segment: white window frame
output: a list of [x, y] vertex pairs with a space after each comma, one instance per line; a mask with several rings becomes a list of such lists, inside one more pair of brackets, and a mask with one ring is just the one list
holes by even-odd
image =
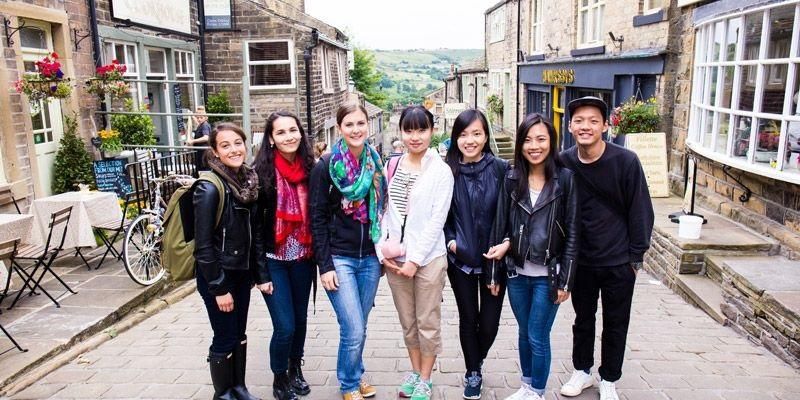
[[[604, 35], [603, 23], [606, 1], [604, 0], [588, 0], [587, 6], [582, 6], [581, 1], [583, 0], [578, 0], [577, 19], [576, 29], [577, 33], [576, 40], [578, 48], [581, 48], [597, 46], [602, 44]], [[588, 19], [586, 26], [588, 32], [596, 31], [596, 37], [589, 37], [589, 33], [586, 34], [586, 40], [582, 40], [584, 35], [582, 21], [584, 10]]]
[[[124, 60], [117, 59], [118, 62], [126, 66], [126, 71], [123, 76], [134, 78], [138, 78], [138, 71], [140, 70], [140, 66], [138, 62], [138, 53], [136, 44], [122, 41], [110, 40], [104, 40], [104, 48], [103, 55], [105, 64], [110, 64], [115, 58], [116, 55], [115, 46], [123, 46], [123, 52]], [[128, 59], [128, 51], [129, 46], [132, 50], [133, 60]]]
[[492, 11], [488, 16], [489, 22], [490, 38], [489, 42], [493, 43], [501, 41], [505, 39], [506, 21], [506, 9], [504, 5]]
[[330, 94], [328, 93], [333, 93], [333, 75], [329, 57], [328, 51], [325, 46], [319, 46], [319, 52], [320, 56], [322, 85], [323, 93]]
[[[797, 84], [796, 79], [797, 71], [800, 67], [800, 35], [792, 35], [789, 57], [774, 59], [768, 56], [772, 51], [770, 44], [770, 13], [773, 9], [794, 5], [794, 19], [793, 32], [800, 32], [800, 1], [795, 0], [763, 6], [705, 21], [695, 27], [696, 49], [693, 69], [695, 77], [692, 89], [689, 131], [686, 142], [688, 147], [702, 156], [747, 172], [795, 184], [800, 184], [800, 172], [793, 170], [789, 172], [784, 170], [786, 160], [785, 156], [788, 144], [788, 129], [790, 124], [800, 124], [800, 105], [794, 110], [792, 98]], [[743, 28], [746, 16], [764, 11], [758, 57], [752, 60], [745, 59], [744, 29], [739, 30], [735, 61], [725, 61], [724, 56], [725, 52], [721, 51], [719, 59], [711, 61], [712, 31], [718, 21], [725, 21], [725, 30], [730, 21], [739, 19]], [[747, 157], [733, 156], [735, 134], [728, 134], [725, 154], [715, 151], [719, 130], [721, 115], [729, 117], [728, 126], [732, 128], [737, 117], [751, 118]], [[777, 155], [774, 167], [767, 163], [756, 161], [759, 120], [777, 120], [781, 125]], [[788, 65], [785, 87], [783, 108], [781, 113], [760, 112], [765, 88], [773, 85], [769, 81], [770, 70], [779, 65]], [[732, 83], [731, 107], [722, 107], [720, 94], [714, 104], [710, 104], [710, 72], [714, 67], [723, 70], [727, 67], [734, 67], [735, 71]], [[747, 79], [746, 83], [755, 85], [753, 111], [739, 110], [738, 106], [744, 69], [756, 69], [755, 80]], [[703, 130], [708, 124], [707, 120], [709, 112], [713, 116], [711, 145], [703, 145]], [[717, 93], [722, 93], [722, 76], [718, 74]]]
[[544, 0], [531, 0], [531, 24], [530, 47], [530, 54], [544, 54], [543, 37], [544, 28], [542, 7]]
[[349, 75], [347, 58], [346, 54], [341, 51], [336, 52], [338, 70], [340, 81], [339, 79], [340, 85], [339, 89], [344, 90], [348, 88]]
[[[279, 65], [290, 64], [290, 75], [291, 83], [289, 84], [277, 85], [256, 85], [250, 84], [250, 90], [275, 89], [291, 89], [296, 87], [296, 74], [295, 49], [293, 40], [285, 39], [273, 39], [271, 40], [254, 40], [246, 41], [245, 52], [245, 58], [247, 66], [245, 73], [249, 74], [249, 70], [250, 66], [263, 65]], [[257, 61], [250, 61], [249, 46], [252, 43], [277, 43], [275, 42], [287, 43], [289, 60]]]
[[[145, 57], [146, 59], [144, 65], [146, 68], [145, 75], [148, 77], [159, 77], [167, 78], [168, 66], [166, 55], [166, 50], [162, 48], [145, 47]], [[151, 52], [157, 53], [161, 53], [161, 61], [164, 71], [163, 73], [159, 72], [154, 72], [150, 71], [150, 60]]]
[[[175, 76], [179, 78], [195, 78], [194, 57], [194, 53], [189, 51], [179, 50], [175, 50], [173, 56], [177, 62], [175, 68]], [[186, 69], [184, 71], [184, 64], [186, 65]]]
[[[642, 7], [642, 15], [646, 15], [653, 14], [660, 11], [664, 8], [664, 0], [643, 0]], [[653, 3], [659, 3], [657, 5]]]

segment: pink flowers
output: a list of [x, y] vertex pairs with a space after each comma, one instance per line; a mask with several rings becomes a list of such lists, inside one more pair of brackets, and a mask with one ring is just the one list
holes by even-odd
[[86, 83], [87, 91], [102, 97], [108, 94], [113, 98], [123, 96], [129, 92], [129, 85], [123, 80], [124, 74], [127, 70], [126, 66], [121, 64], [115, 59], [109, 64], [97, 67], [95, 77], [90, 80]]

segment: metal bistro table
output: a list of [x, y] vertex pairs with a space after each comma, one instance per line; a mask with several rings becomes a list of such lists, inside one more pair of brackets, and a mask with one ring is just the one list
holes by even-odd
[[48, 223], [51, 213], [72, 206], [72, 210], [63, 247], [64, 249], [76, 248], [76, 255], [80, 256], [88, 268], [89, 266], [80, 250], [82, 248], [93, 248], [98, 245], [94, 235], [93, 226], [121, 220], [122, 214], [116, 194], [112, 192], [84, 191], [77, 191], [64, 193], [34, 200], [31, 209], [40, 237], [44, 237], [48, 231]]

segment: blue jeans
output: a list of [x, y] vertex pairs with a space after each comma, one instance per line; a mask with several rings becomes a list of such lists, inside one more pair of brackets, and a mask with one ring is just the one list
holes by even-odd
[[551, 357], [550, 333], [558, 308], [551, 298], [548, 277], [530, 277], [521, 275], [508, 279], [507, 288], [511, 307], [517, 321], [519, 333], [518, 344], [522, 374], [522, 381], [531, 385], [534, 389], [544, 391], [550, 371]]
[[366, 331], [369, 312], [373, 306], [379, 283], [381, 267], [376, 256], [372, 255], [361, 258], [355, 258], [333, 255], [333, 262], [339, 285], [338, 290], [332, 291], [326, 291], [337, 317], [340, 328], [340, 339], [337, 363], [337, 375], [340, 385], [340, 389], [344, 394], [358, 389], [361, 377], [365, 371], [362, 358], [366, 336]]
[[263, 294], [266, 303], [270, 313], [273, 326], [273, 332], [270, 344], [270, 368], [274, 374], [288, 371], [288, 358], [303, 358], [307, 327], [307, 311], [312, 283], [315, 278], [314, 266], [310, 260], [284, 261], [268, 259], [268, 266], [274, 289], [271, 295]]

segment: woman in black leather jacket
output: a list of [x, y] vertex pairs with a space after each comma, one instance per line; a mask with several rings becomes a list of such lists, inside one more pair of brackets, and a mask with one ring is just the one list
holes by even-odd
[[572, 171], [562, 167], [558, 159], [557, 135], [551, 122], [537, 113], [526, 117], [517, 130], [514, 169], [508, 173], [503, 183], [492, 235], [492, 243], [496, 244], [487, 252], [486, 257], [498, 261], [505, 257], [505, 271], [509, 277], [507, 284], [510, 303], [519, 327], [519, 347], [522, 382], [521, 388], [509, 399], [543, 399], [550, 368], [551, 355], [549, 336], [559, 304], [567, 300], [574, 281], [574, 274], [577, 266], [578, 214], [577, 196]]
[[258, 194], [258, 179], [254, 170], [244, 164], [246, 155], [245, 134], [236, 124], [222, 123], [217, 125], [209, 136], [210, 149], [206, 154], [208, 165], [224, 187], [224, 209], [218, 226], [216, 220], [220, 194], [214, 183], [201, 178], [195, 185], [193, 195], [195, 237], [195, 249], [197, 289], [204, 301], [214, 333], [208, 359], [215, 393], [213, 399], [255, 399], [248, 391], [245, 385], [246, 353], [246, 326], [251, 289], [254, 278], [259, 281], [258, 268], [265, 268], [265, 259], [255, 256], [264, 252], [260, 249], [260, 229], [256, 211]]
[[450, 147], [446, 156], [446, 161], [453, 172], [455, 182], [451, 206], [444, 229], [448, 252], [448, 265], [447, 274], [454, 293], [459, 314], [459, 336], [466, 369], [463, 398], [468, 399], [480, 399], [482, 382], [481, 365], [497, 335], [505, 291], [505, 281], [492, 280], [491, 268], [497, 263], [493, 260], [486, 260], [482, 255], [489, 247], [491, 228], [494, 223], [501, 183], [508, 169], [508, 162], [493, 155], [489, 143], [490, 132], [486, 118], [479, 110], [469, 109], [460, 113], [453, 123]]

